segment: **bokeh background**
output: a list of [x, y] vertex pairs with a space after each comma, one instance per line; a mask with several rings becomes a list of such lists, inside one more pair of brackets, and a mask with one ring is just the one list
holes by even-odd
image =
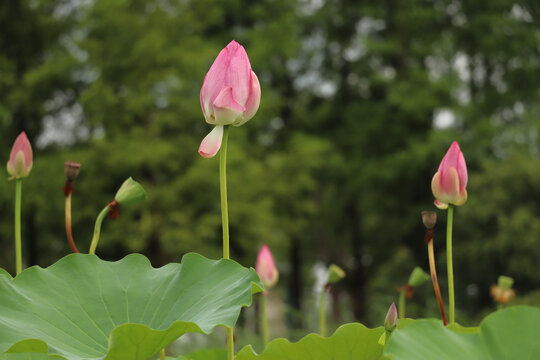
[[[233, 38], [245, 46], [262, 86], [261, 109], [251, 121], [231, 131], [228, 174], [232, 257], [246, 266], [253, 266], [260, 246], [267, 242], [273, 251], [282, 277], [272, 296], [275, 322], [271, 335], [294, 337], [316, 328], [317, 275], [323, 267], [336, 262], [349, 276], [332, 290], [330, 326], [357, 320], [371, 326], [381, 325], [385, 313], [415, 265], [429, 270], [420, 211], [435, 210], [429, 182], [452, 141], [458, 139], [469, 167], [468, 203], [455, 210], [454, 253], [458, 322], [474, 324], [495, 307], [488, 290], [501, 274], [514, 277], [517, 296], [513, 303], [540, 304], [540, 5], [537, 1], [359, 0], [21, 0], [0, 2], [0, 159], [7, 161], [11, 145], [20, 131], [26, 131], [34, 147], [34, 169], [23, 185], [23, 250], [25, 265], [47, 266], [70, 252], [64, 233], [63, 161], [83, 163], [73, 199], [73, 230], [78, 247], [87, 252], [95, 218], [127, 176], [142, 182], [149, 196], [144, 205], [123, 209], [117, 222], [105, 220], [98, 255], [114, 261], [133, 251], [147, 255], [155, 267], [179, 259], [192, 250], [214, 259], [221, 256], [221, 231], [217, 159], [203, 159], [196, 153], [201, 140], [211, 129], [202, 116], [198, 97], [204, 76], [219, 51]], [[0, 266], [13, 273], [13, 185], [6, 176], [0, 176]], [[432, 288], [428, 283], [408, 303], [408, 316], [438, 316]], [[446, 296], [445, 212], [440, 211], [434, 239], [441, 285]], [[241, 322], [248, 333], [255, 331], [248, 312]]]

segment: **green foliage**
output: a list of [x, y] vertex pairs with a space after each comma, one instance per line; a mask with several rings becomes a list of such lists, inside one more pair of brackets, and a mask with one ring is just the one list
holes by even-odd
[[444, 327], [440, 320], [419, 320], [405, 327], [394, 332], [384, 351], [386, 359], [412, 360], [435, 359], [445, 360], [456, 359], [471, 360], [484, 359], [488, 360], [525, 359], [531, 358], [540, 351], [540, 345], [537, 340], [540, 329], [540, 309], [528, 307], [512, 307], [492, 314], [486, 317], [478, 328], [467, 329], [456, 326]]
[[235, 358], [235, 360], [247, 360], [256, 359], [267, 360], [290, 359], [301, 359], [324, 360], [330, 359], [357, 360], [376, 360], [380, 358], [383, 348], [377, 341], [384, 332], [384, 328], [367, 329], [364, 325], [357, 323], [352, 323], [341, 326], [334, 334], [328, 338], [324, 338], [316, 334], [310, 334], [303, 338], [298, 343], [291, 343], [284, 339], [277, 339], [272, 341], [266, 348], [262, 354], [257, 355], [251, 346], [247, 346], [240, 351]]
[[48, 346], [51, 354], [58, 354], [67, 359], [93, 358], [145, 360], [187, 332], [209, 333], [217, 326], [233, 327], [242, 307], [251, 304], [252, 294], [263, 290], [254, 270], [244, 268], [230, 260], [209, 260], [197, 254], [186, 254], [181, 264], [173, 263], [158, 269], [152, 268], [145, 256], [133, 254], [117, 262], [105, 262], [92, 255], [73, 254], [62, 259], [48, 268], [31, 267], [13, 279], [4, 271], [0, 276], [1, 297], [0, 306], [0, 351], [10, 349], [5, 353], [46, 353]]
[[208, 350], [200, 350], [192, 353], [185, 356], [180, 356], [177, 360], [227, 360], [227, 349], [210, 349]]

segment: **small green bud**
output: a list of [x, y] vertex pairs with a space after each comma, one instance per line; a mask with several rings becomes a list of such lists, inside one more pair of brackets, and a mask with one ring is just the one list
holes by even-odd
[[505, 290], [509, 290], [512, 288], [514, 281], [514, 279], [510, 277], [506, 276], [499, 276], [498, 281], [498, 285], [501, 289]]
[[426, 282], [430, 279], [430, 276], [419, 267], [415, 267], [412, 272], [409, 278], [408, 282], [411, 286], [416, 287], [420, 286]]
[[330, 284], [334, 284], [338, 282], [343, 279], [346, 275], [345, 271], [338, 266], [334, 264], [333, 264], [329, 266], [328, 271], [328, 283]]
[[141, 202], [146, 199], [147, 195], [143, 187], [137, 182], [130, 177], [124, 182], [116, 194], [115, 199], [120, 206], [130, 206]]
[[384, 325], [385, 330], [388, 332], [392, 332], [396, 327], [398, 323], [398, 312], [395, 303], [393, 302], [389, 308], [389, 309], [385, 318]]

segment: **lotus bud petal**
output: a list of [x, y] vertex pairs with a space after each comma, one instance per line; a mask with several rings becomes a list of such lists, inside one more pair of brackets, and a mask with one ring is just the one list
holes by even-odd
[[408, 282], [411, 286], [416, 287], [420, 286], [426, 282], [430, 279], [430, 276], [423, 270], [419, 267], [415, 267], [410, 275]]
[[201, 143], [198, 151], [201, 156], [206, 158], [210, 158], [215, 156], [218, 152], [221, 146], [223, 137], [224, 127], [220, 125], [214, 127], [214, 129], [205, 137]]
[[274, 262], [272, 254], [268, 246], [267, 245], [263, 245], [258, 254], [255, 268], [264, 286], [266, 291], [275, 286], [279, 278], [279, 274]]
[[119, 206], [130, 206], [139, 203], [146, 199], [147, 195], [143, 187], [137, 182], [130, 177], [124, 182], [114, 197]]
[[200, 94], [200, 101], [203, 114], [207, 122], [214, 125], [231, 125], [240, 126], [254, 116], [258, 109], [260, 102], [261, 90], [257, 75], [252, 71], [249, 59], [245, 50], [240, 44], [233, 40], [220, 52], [208, 72], [203, 83]]
[[398, 323], [398, 312], [395, 303], [393, 302], [390, 307], [388, 311], [384, 322], [384, 326], [386, 331], [390, 332], [395, 329]]
[[334, 284], [345, 278], [346, 274], [345, 271], [338, 266], [334, 264], [333, 264], [329, 266], [328, 271], [328, 283], [330, 284]]
[[32, 168], [33, 164], [33, 154], [32, 150], [31, 145], [24, 131], [19, 134], [12, 147], [9, 160], [7, 163], [7, 171], [10, 176], [10, 179], [17, 179], [24, 178], [28, 176]]
[[439, 209], [446, 209], [449, 204], [459, 206], [464, 204], [467, 199], [467, 192], [466, 188], [468, 180], [467, 170], [465, 160], [458, 143], [454, 141], [442, 161], [437, 171], [432, 180], [431, 186], [433, 194], [436, 199], [435, 204]]

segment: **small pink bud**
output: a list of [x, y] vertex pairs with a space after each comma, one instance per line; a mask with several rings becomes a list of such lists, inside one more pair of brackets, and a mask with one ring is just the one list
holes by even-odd
[[200, 94], [201, 107], [206, 120], [209, 124], [218, 125], [232, 125], [239, 126], [251, 119], [257, 111], [260, 103], [261, 90], [257, 76], [252, 70], [246, 51], [240, 44], [233, 40], [220, 52], [205, 77]]
[[7, 171], [10, 176], [9, 180], [23, 178], [28, 176], [32, 168], [33, 164], [33, 155], [31, 145], [24, 131], [19, 134], [19, 135], [15, 141], [11, 150], [9, 161], [7, 163]]
[[446, 209], [450, 203], [459, 207], [467, 201], [467, 194], [466, 187], [468, 180], [467, 169], [464, 157], [458, 144], [455, 140], [442, 160], [437, 172], [433, 177], [431, 185], [433, 194], [436, 199], [435, 204], [439, 209]]
[[220, 149], [222, 143], [222, 139], [224, 130], [223, 126], [219, 125], [214, 127], [214, 128], [203, 140], [200, 145], [198, 152], [202, 157], [209, 158], [213, 157], [217, 154]]
[[384, 326], [387, 331], [391, 331], [397, 326], [398, 320], [398, 314], [396, 306], [394, 302], [393, 302], [390, 307], [388, 311], [384, 322]]
[[258, 254], [255, 268], [264, 286], [266, 291], [275, 286], [278, 280], [279, 276], [278, 270], [276, 269], [273, 257], [269, 248], [267, 245], [263, 245]]

